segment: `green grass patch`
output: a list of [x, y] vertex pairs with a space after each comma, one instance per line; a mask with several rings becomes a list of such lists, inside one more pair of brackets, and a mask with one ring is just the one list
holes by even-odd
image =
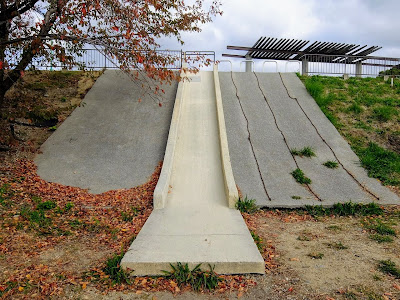
[[311, 184], [312, 182], [310, 178], [306, 177], [304, 173], [301, 169], [298, 168], [291, 173], [291, 174], [296, 181], [297, 182], [301, 184]]
[[218, 287], [218, 283], [223, 280], [214, 272], [214, 267], [209, 265], [210, 271], [205, 271], [201, 270], [201, 264], [197, 264], [191, 271], [187, 263], [185, 264], [178, 262], [176, 265], [170, 264], [172, 271], [167, 271], [163, 270], [165, 276], [171, 280], [176, 281], [179, 286], [185, 285], [189, 285], [196, 291], [200, 291], [201, 289], [213, 291]]
[[113, 283], [114, 284], [130, 283], [129, 274], [125, 270], [124, 271], [120, 265], [122, 259], [124, 255], [123, 253], [119, 254], [116, 254], [112, 257], [107, 260], [104, 269], [103, 267], [103, 272], [109, 276]]
[[44, 201], [46, 202], [41, 202], [37, 205], [37, 209], [40, 210], [50, 210], [56, 208], [57, 205], [56, 204], [54, 201]]
[[7, 281], [5, 284], [4, 288], [2, 289], [0, 289], [0, 297], [4, 297], [2, 296], [4, 295], [11, 290], [17, 287], [18, 286], [18, 282], [16, 281]]
[[369, 236], [371, 240], [373, 240], [379, 243], [389, 243], [393, 242], [393, 238], [390, 236], [378, 234], [373, 234]]
[[398, 115], [398, 111], [395, 108], [387, 106], [379, 106], [381, 107], [377, 107], [373, 110], [372, 117], [380, 122], [387, 122], [391, 120], [392, 120], [393, 117]]
[[0, 186], [0, 206], [7, 207], [13, 206], [12, 205], [12, 200], [11, 200], [14, 195], [14, 193], [12, 190], [10, 185], [8, 184], [4, 184]]
[[382, 272], [386, 274], [391, 275], [398, 279], [400, 279], [400, 269], [398, 268], [397, 267], [395, 263], [389, 259], [390, 260], [383, 260], [379, 261], [378, 265], [378, 269]]
[[296, 156], [305, 157], [311, 157], [316, 156], [314, 150], [310, 147], [304, 147], [304, 148], [299, 150], [295, 148], [293, 149], [291, 149], [291, 154]]
[[328, 161], [322, 164], [324, 165], [324, 166], [328, 168], [333, 169], [338, 168], [339, 165], [338, 162], [334, 161]]
[[121, 217], [124, 222], [130, 222], [133, 220], [134, 216], [131, 214], [127, 213], [123, 211], [122, 213], [121, 211]]
[[368, 171], [368, 175], [375, 178], [379, 179], [383, 184], [390, 185], [400, 185], [400, 155], [392, 151], [385, 149], [374, 143], [370, 142], [367, 147], [353, 147], [360, 159], [362, 166]]
[[299, 196], [294, 196], [296, 195], [290, 197], [295, 200], [299, 200], [303, 198]]
[[346, 111], [349, 112], [353, 113], [357, 115], [361, 114], [364, 110], [358, 103], [354, 103], [348, 107]]
[[263, 250], [263, 241], [261, 237], [252, 231], [251, 230], [251, 235], [259, 251], [262, 252]]
[[370, 219], [372, 220], [365, 221], [363, 224], [364, 227], [376, 233], [377, 234], [385, 236], [397, 236], [396, 230], [389, 224], [379, 219]]
[[333, 215], [340, 216], [366, 216], [381, 215], [383, 214], [383, 210], [380, 206], [375, 203], [371, 203], [365, 204], [359, 203], [348, 202], [344, 203], [336, 203], [332, 207], [312, 206], [308, 205], [305, 207], [305, 211], [312, 216], [316, 217]]
[[242, 213], [253, 213], [258, 210], [257, 206], [256, 205], [256, 200], [254, 199], [248, 199], [246, 195], [245, 199], [239, 198], [235, 205], [236, 209], [240, 211]]

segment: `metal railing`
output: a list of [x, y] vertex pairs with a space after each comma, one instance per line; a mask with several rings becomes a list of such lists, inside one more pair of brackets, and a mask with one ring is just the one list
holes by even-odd
[[342, 55], [344, 56], [332, 55], [308, 54], [302, 57], [302, 73], [313, 75], [319, 74], [324, 75], [341, 75], [346, 74], [352, 76], [359, 76], [361, 77], [387, 75], [396, 75], [400, 74], [400, 58], [391, 58], [371, 56], [356, 56]]
[[[51, 51], [47, 57], [35, 57], [32, 61], [28, 68], [45, 69], [60, 69], [64, 68], [69, 69], [85, 69], [89, 70], [98, 69], [114, 69], [119, 68], [120, 62], [119, 64], [118, 59], [110, 54], [106, 54], [102, 49], [83, 49], [78, 52], [73, 54], [66, 53], [66, 56], [73, 56], [74, 65], [69, 65], [60, 61], [56, 57]], [[196, 63], [195, 61], [207, 59], [211, 62], [215, 62], [215, 51], [193, 51], [171, 50], [154, 50], [155, 54], [165, 58], [165, 63], [156, 67], [175, 70], [181, 69], [184, 61]], [[22, 51], [15, 51], [13, 54], [6, 58], [8, 65], [12, 68], [17, 64], [22, 54]], [[142, 51], [145, 58], [146, 56], [146, 51]]]

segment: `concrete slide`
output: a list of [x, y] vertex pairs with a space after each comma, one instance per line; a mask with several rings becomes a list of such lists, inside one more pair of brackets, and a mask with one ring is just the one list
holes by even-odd
[[200, 72], [195, 75], [189, 75], [189, 80], [179, 83], [162, 172], [154, 194], [155, 209], [122, 260], [121, 265], [132, 270], [134, 275], [155, 275], [162, 274], [162, 270], [171, 270], [170, 263], [183, 262], [192, 267], [202, 262], [202, 268], [207, 269], [209, 264], [215, 267], [216, 272], [222, 274], [253, 273], [264, 273], [264, 262], [239, 211], [229, 208], [229, 199], [231, 195], [233, 178], [229, 173], [230, 167], [226, 141], [224, 143], [224, 123], [220, 122], [223, 117], [222, 102], [219, 92], [219, 79], [215, 69], [214, 72]]
[[[400, 204], [399, 198], [376, 180], [368, 177], [365, 170], [360, 166], [358, 158], [319, 108], [295, 74], [263, 73], [219, 73], [232, 167], [235, 180], [243, 195], [256, 199], [259, 206], [274, 207], [298, 207], [306, 205], [317, 205], [330, 206], [335, 203], [351, 201], [356, 202], [376, 202], [382, 204]], [[312, 184], [304, 185], [298, 184], [290, 173], [299, 167], [312, 180]], [[314, 149], [317, 157], [303, 158], [291, 155], [291, 149], [301, 149], [308, 146]], [[329, 169], [322, 164], [329, 160], [336, 161], [340, 164], [338, 169]]]

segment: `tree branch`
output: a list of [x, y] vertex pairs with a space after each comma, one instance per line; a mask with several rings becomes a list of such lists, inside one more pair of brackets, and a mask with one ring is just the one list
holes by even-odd
[[22, 14], [33, 8], [34, 6], [39, 0], [29, 0], [18, 4], [18, 0], [12, 5], [4, 9], [2, 8], [0, 14], [0, 22], [2, 22], [10, 20], [17, 16]]

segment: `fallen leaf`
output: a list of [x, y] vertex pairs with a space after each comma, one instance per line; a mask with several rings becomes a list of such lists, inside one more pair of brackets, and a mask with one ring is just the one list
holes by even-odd
[[299, 258], [291, 258], [290, 261], [300, 261]]

